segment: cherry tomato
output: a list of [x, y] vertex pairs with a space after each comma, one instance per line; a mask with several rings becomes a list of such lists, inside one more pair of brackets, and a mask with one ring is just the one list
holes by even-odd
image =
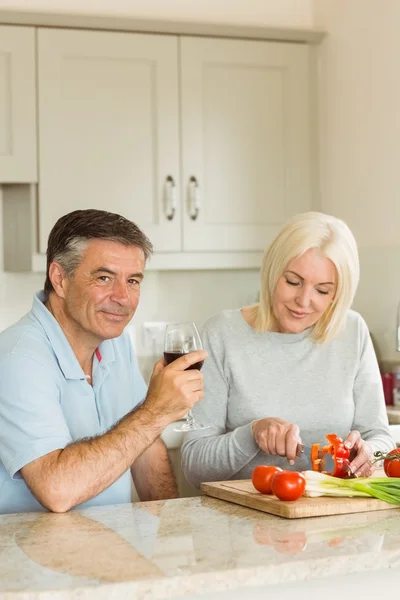
[[256, 490], [264, 494], [272, 494], [272, 490], [271, 486], [272, 480], [277, 473], [282, 471], [281, 467], [274, 466], [260, 465], [255, 467], [252, 473], [252, 483]]
[[389, 452], [387, 456], [395, 456], [395, 458], [386, 458], [384, 461], [384, 468], [385, 474], [389, 477], [400, 477], [400, 448], [396, 448]]
[[298, 472], [286, 471], [282, 471], [274, 476], [272, 483], [272, 493], [281, 500], [288, 501], [296, 500], [302, 496], [305, 490], [306, 482], [305, 476]]

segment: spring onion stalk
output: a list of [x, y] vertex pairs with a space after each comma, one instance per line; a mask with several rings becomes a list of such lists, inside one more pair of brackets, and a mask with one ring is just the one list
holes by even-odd
[[400, 505], [400, 478], [384, 477], [375, 477], [347, 479], [341, 479], [313, 471], [304, 471], [304, 475], [306, 479], [306, 487], [304, 495], [309, 497], [326, 496], [335, 496], [348, 497], [359, 496], [366, 497], [371, 496], [391, 504]]

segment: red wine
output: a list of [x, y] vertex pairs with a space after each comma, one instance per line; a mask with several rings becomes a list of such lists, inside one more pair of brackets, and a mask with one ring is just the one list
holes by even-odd
[[[179, 352], [164, 352], [164, 358], [167, 364], [169, 364], [175, 360], [185, 355], [187, 353]], [[200, 361], [185, 369], [186, 370], [190, 370], [194, 369], [201, 370], [202, 367], [204, 363], [204, 361]]]

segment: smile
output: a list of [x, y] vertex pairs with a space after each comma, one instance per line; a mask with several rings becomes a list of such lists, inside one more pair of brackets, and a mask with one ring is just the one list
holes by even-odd
[[126, 320], [126, 319], [128, 316], [127, 314], [113, 313], [102, 311], [104, 315], [105, 315], [107, 319], [118, 322]]
[[312, 313], [303, 313], [294, 311], [288, 308], [289, 313], [295, 318], [297, 319], [301, 319], [306, 317], [310, 315]]

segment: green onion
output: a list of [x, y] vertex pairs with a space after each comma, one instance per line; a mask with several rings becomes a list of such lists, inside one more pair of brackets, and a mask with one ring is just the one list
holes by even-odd
[[304, 471], [304, 475], [306, 479], [306, 489], [304, 495], [309, 497], [326, 496], [343, 496], [347, 497], [360, 496], [364, 497], [371, 496], [391, 504], [400, 505], [400, 478], [382, 477], [375, 477], [347, 479], [341, 479], [313, 471]]

